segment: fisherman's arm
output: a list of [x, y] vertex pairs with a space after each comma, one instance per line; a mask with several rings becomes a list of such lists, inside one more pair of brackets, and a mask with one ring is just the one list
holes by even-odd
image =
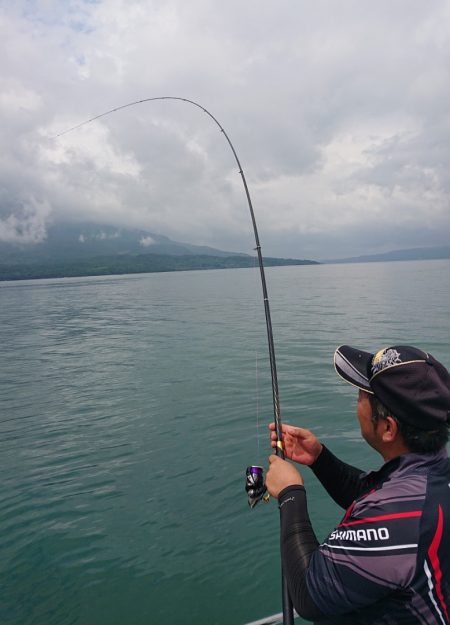
[[325, 618], [324, 613], [314, 603], [307, 586], [307, 573], [312, 555], [317, 549], [319, 544], [316, 537], [309, 518], [307, 507], [305, 488], [301, 485], [287, 487], [280, 493], [279, 498], [281, 528], [280, 532], [281, 554], [284, 574], [287, 581], [290, 597], [297, 612], [303, 619], [319, 621]]
[[365, 481], [361, 479], [363, 471], [338, 459], [328, 448], [322, 445], [322, 451], [313, 464], [310, 465], [311, 469], [332, 498], [338, 505], [345, 509], [349, 507], [355, 499], [359, 497], [367, 488]]
[[309, 593], [306, 582], [306, 576], [312, 554], [318, 547], [318, 541], [312, 528], [307, 509], [306, 500], [306, 494], [301, 475], [293, 465], [274, 455], [269, 458], [270, 466], [266, 476], [266, 484], [269, 492], [273, 497], [278, 497], [280, 510], [281, 530], [280, 534], [283, 569], [288, 585], [290, 597], [297, 612], [301, 617], [310, 620], [320, 620], [325, 616], [314, 603]]
[[[310, 430], [285, 424], [282, 425], [283, 446], [286, 457], [300, 464], [310, 466], [316, 476], [336, 503], [345, 509], [367, 488], [360, 478], [363, 472], [359, 469], [341, 461], [328, 450]], [[277, 445], [277, 436], [273, 422], [269, 426], [271, 433], [271, 444], [274, 449]]]

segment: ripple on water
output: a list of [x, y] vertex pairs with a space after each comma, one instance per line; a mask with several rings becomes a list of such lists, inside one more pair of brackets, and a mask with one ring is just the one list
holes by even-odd
[[[278, 511], [274, 502], [249, 510], [244, 487], [245, 466], [255, 462], [266, 466], [270, 449], [266, 424], [273, 416], [263, 309], [253, 272], [244, 270], [116, 278], [37, 282], [5, 287], [1, 284], [0, 333], [3, 357], [0, 367], [0, 459], [2, 474], [0, 485], [0, 576], [4, 584], [0, 609], [1, 625], [141, 625], [152, 623], [179, 625], [189, 619], [199, 625], [229, 625], [279, 611], [279, 576]], [[439, 265], [390, 264], [386, 272], [379, 266], [333, 266], [272, 269], [268, 272], [283, 419], [313, 428], [335, 452], [364, 469], [376, 466], [377, 458], [362, 444], [354, 413], [355, 391], [337, 380], [332, 364], [332, 352], [341, 342], [371, 347], [409, 338], [450, 364], [450, 345], [447, 316], [450, 303], [449, 262]], [[311, 511], [317, 531], [324, 536], [340, 517], [310, 473], [306, 473]], [[258, 597], [251, 614], [247, 606]]]

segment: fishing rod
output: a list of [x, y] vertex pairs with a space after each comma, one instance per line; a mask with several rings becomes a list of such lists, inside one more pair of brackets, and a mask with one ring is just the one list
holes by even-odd
[[[225, 130], [213, 114], [195, 101], [181, 97], [169, 96], [159, 96], [161, 97], [146, 98], [122, 105], [95, 116], [57, 134], [54, 138], [60, 137], [81, 127], [113, 113], [136, 105], [153, 101], [172, 100], [186, 102], [200, 109], [212, 119], [223, 134], [235, 158], [245, 191], [253, 227], [261, 279], [268, 342], [271, 378], [275, 430], [277, 438], [275, 451], [277, 456], [285, 458], [283, 446], [278, 383], [273, 335], [269, 302], [261, 246], [254, 211], [245, 175], [235, 149], [228, 135]], [[246, 488], [249, 498], [249, 505], [253, 508], [266, 494], [262, 467], [251, 465], [246, 472]], [[282, 591], [283, 625], [293, 625], [294, 621], [292, 604], [284, 575], [282, 570]]]

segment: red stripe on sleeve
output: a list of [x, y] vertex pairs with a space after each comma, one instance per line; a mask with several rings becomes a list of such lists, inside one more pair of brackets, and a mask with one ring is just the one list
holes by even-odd
[[438, 555], [438, 551], [442, 537], [443, 531], [443, 514], [441, 506], [439, 504], [438, 513], [438, 521], [436, 531], [428, 551], [428, 555], [434, 572], [436, 593], [442, 609], [445, 614], [447, 621], [450, 621], [447, 607], [442, 592], [442, 588], [441, 584], [442, 580], [442, 572]]

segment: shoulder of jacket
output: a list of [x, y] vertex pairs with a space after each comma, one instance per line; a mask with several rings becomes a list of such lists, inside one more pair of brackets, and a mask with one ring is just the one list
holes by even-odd
[[424, 501], [426, 496], [428, 478], [427, 474], [420, 472], [413, 472], [407, 476], [395, 476], [395, 474], [381, 484], [358, 499], [357, 499], [353, 508], [353, 515], [357, 515], [363, 512], [367, 514], [368, 511], [381, 511], [388, 507], [395, 506], [400, 503], [404, 506], [408, 507], [409, 501], [413, 507], [417, 507], [418, 502]]

